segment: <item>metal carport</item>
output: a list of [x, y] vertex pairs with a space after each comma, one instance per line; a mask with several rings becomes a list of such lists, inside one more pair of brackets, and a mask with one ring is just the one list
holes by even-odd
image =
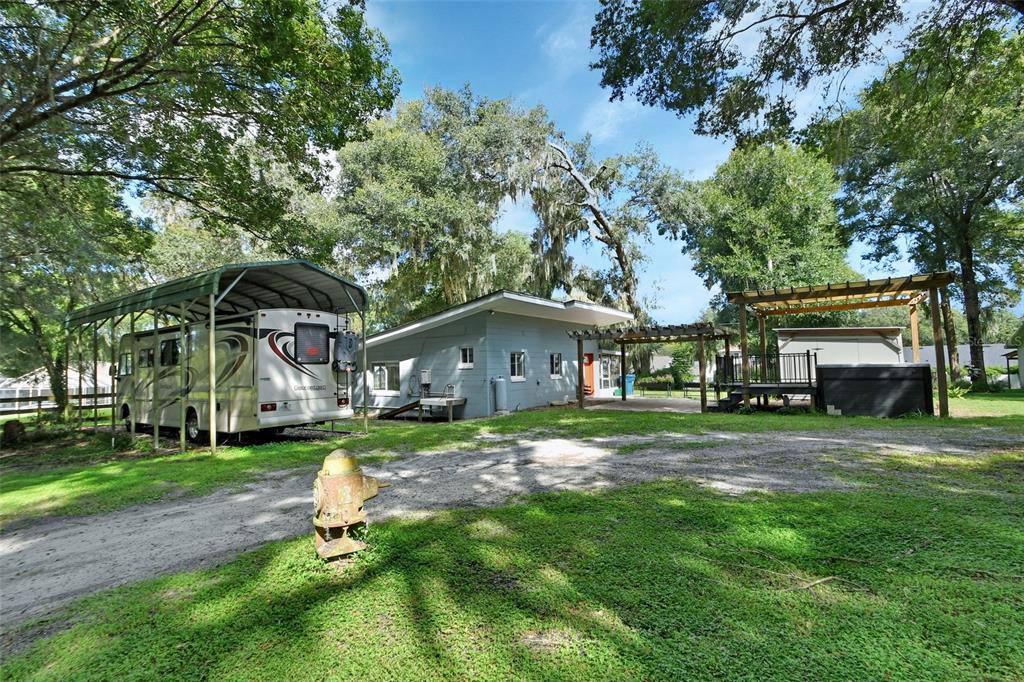
[[[135, 333], [135, 321], [146, 312], [153, 318], [154, 366], [158, 375], [160, 358], [158, 331], [160, 318], [175, 318], [184, 338], [186, 324], [203, 321], [209, 323], [210, 335], [214, 339], [217, 317], [263, 308], [303, 308], [339, 314], [357, 313], [361, 321], [363, 367], [367, 366], [365, 346], [367, 295], [362, 287], [303, 260], [282, 260], [228, 265], [154, 286], [108, 301], [77, 309], [67, 316], [65, 326], [68, 331], [68, 357], [70, 357], [71, 329], [78, 330], [78, 357], [81, 362], [81, 339], [84, 332], [91, 330], [93, 335], [94, 376], [97, 356], [97, 334], [102, 325], [108, 322], [112, 343], [112, 366], [117, 364], [117, 327], [127, 318], [131, 335]], [[211, 451], [216, 450], [216, 343], [211, 343], [209, 348], [210, 414], [209, 426]], [[185, 435], [183, 427], [179, 431], [179, 448], [185, 450]], [[159, 446], [159, 424], [154, 424], [154, 445]], [[134, 434], [136, 410], [132, 407], [130, 429]], [[112, 401], [111, 428], [115, 427], [117, 414]], [[184, 424], [185, 400], [179, 402], [181, 413], [180, 424]], [[367, 415], [364, 407], [364, 431], [368, 428]], [[184, 376], [186, 364], [184, 360], [179, 363]], [[158, 386], [154, 381], [154, 401]], [[112, 393], [116, 394], [116, 385], [112, 383]], [[364, 395], [368, 389], [364, 380]]]

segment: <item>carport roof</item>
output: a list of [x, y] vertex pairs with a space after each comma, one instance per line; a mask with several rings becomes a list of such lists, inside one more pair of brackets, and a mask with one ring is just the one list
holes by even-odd
[[77, 309], [68, 315], [65, 325], [69, 328], [120, 317], [135, 312], [158, 310], [193, 321], [206, 318], [209, 314], [207, 298], [214, 294], [216, 315], [234, 314], [261, 308], [302, 308], [337, 313], [362, 312], [367, 305], [366, 291], [356, 284], [322, 269], [304, 260], [283, 260], [232, 264], [143, 289], [112, 300]]

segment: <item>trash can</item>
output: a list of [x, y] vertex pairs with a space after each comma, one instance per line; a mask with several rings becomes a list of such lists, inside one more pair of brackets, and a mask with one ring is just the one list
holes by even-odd
[[636, 377], [635, 374], [626, 374], [626, 395], [628, 396], [634, 394], [634, 385]]

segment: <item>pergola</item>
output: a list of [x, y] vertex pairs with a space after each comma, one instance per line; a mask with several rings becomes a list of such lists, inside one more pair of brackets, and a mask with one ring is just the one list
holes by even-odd
[[[189, 324], [208, 324], [210, 339], [214, 341], [218, 317], [232, 316], [259, 309], [280, 308], [301, 308], [338, 314], [357, 313], [362, 321], [363, 366], [366, 367], [365, 314], [368, 302], [366, 291], [359, 286], [303, 260], [282, 260], [228, 265], [154, 286], [108, 301], [77, 309], [68, 315], [65, 322], [69, 358], [72, 330], [77, 330], [78, 362], [82, 361], [82, 336], [91, 330], [93, 343], [93, 372], [95, 385], [99, 330], [108, 322], [112, 346], [111, 353], [112, 368], [117, 366], [117, 327], [127, 320], [134, 359], [145, 340], [136, 335], [136, 321], [147, 313], [152, 319], [152, 333], [154, 377], [160, 374], [160, 320], [175, 319], [182, 339]], [[209, 376], [209, 427], [211, 451], [216, 449], [217, 376], [216, 343], [210, 342], [208, 350]], [[186, 402], [183, 398], [179, 403], [179, 448], [185, 450], [185, 420]], [[181, 343], [180, 380], [184, 387], [189, 344]], [[112, 432], [116, 424], [116, 384], [112, 381], [111, 420]], [[136, 398], [132, 381], [130, 432], [135, 433]], [[161, 411], [157, 409], [153, 433], [154, 447], [159, 447], [159, 416]], [[153, 381], [153, 402], [158, 400], [158, 381]], [[368, 427], [364, 409], [364, 430]], [[94, 410], [94, 424], [99, 424]]]
[[951, 272], [937, 272], [890, 278], [795, 287], [782, 287], [764, 290], [752, 290], [726, 293], [728, 301], [739, 306], [740, 344], [744, 402], [749, 405], [750, 370], [748, 361], [747, 320], [748, 309], [757, 316], [761, 357], [767, 356], [766, 318], [770, 316], [903, 306], [909, 309], [913, 362], [920, 362], [920, 346], [918, 305], [927, 300], [930, 306], [936, 355], [936, 368], [939, 393], [940, 416], [949, 416], [945, 350], [942, 325], [938, 312], [940, 308], [940, 291], [943, 301], [947, 298], [946, 286], [954, 280]]
[[583, 341], [588, 340], [607, 340], [618, 343], [620, 350], [621, 400], [626, 401], [626, 346], [647, 343], [660, 343], [696, 341], [700, 379], [700, 396], [701, 412], [707, 412], [707, 382], [705, 340], [728, 339], [730, 331], [709, 323], [695, 323], [691, 324], [631, 327], [603, 330], [584, 330], [570, 331], [569, 335], [577, 341], [577, 363], [578, 375], [577, 395], [579, 408], [584, 409], [584, 364]]

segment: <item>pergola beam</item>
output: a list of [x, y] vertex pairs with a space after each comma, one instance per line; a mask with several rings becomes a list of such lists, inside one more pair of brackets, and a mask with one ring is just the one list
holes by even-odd
[[759, 316], [766, 316], [786, 315], [823, 312], [828, 312], [886, 307], [908, 306], [918, 297], [908, 298], [890, 299], [870, 301], [804, 306], [783, 307], [765, 308], [754, 308]]

